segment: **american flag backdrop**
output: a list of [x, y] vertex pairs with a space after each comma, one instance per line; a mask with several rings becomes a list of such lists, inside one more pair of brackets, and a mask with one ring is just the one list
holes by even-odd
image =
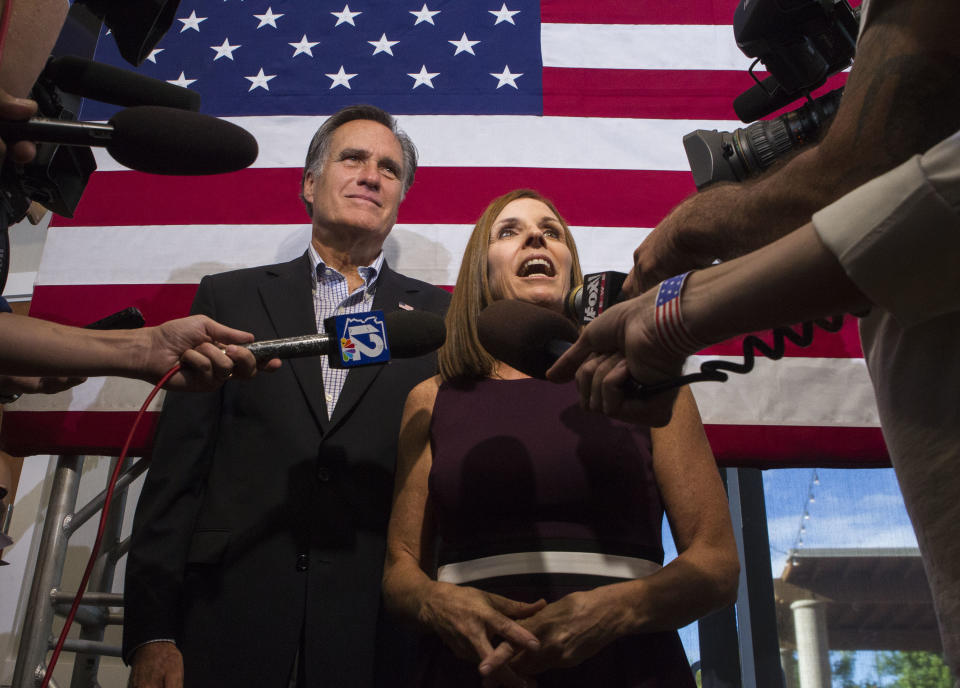
[[[132, 304], [140, 307], [150, 325], [187, 314], [199, 278], [206, 274], [289, 259], [304, 252], [310, 225], [297, 195], [306, 144], [325, 116], [350, 103], [374, 103], [395, 114], [420, 149], [421, 167], [384, 250], [394, 269], [439, 285], [452, 286], [469, 230], [489, 199], [516, 187], [532, 187], [552, 198], [573, 228], [586, 273], [630, 267], [632, 250], [674, 205], [694, 190], [681, 140], [692, 129], [736, 129], [731, 101], [752, 83], [730, 27], [736, 0], [505, 0], [182, 0], [172, 27], [139, 71], [201, 92], [204, 112], [230, 119], [256, 135], [261, 153], [253, 167], [233, 174], [194, 178], [152, 176], [125, 170], [103, 154], [74, 218], [53, 219], [32, 301], [32, 315], [73, 324], [87, 323]], [[693, 385], [715, 454], [725, 463], [743, 465], [862, 465], [887, 463], [873, 397], [852, 321], [840, 334], [819, 333], [810, 348], [789, 347], [784, 361], [760, 360], [752, 374]], [[150, 386], [133, 381], [96, 379], [60, 395], [24, 397], [8, 411], [2, 428], [13, 453], [115, 453]], [[96, 59], [126, 67], [109, 36], [101, 37]], [[690, 360], [694, 368], [703, 357], [739, 357], [739, 343], [729, 341]], [[112, 112], [106, 105], [86, 103], [83, 119], [104, 119]], [[152, 421], [138, 434], [139, 451], [149, 447]]]

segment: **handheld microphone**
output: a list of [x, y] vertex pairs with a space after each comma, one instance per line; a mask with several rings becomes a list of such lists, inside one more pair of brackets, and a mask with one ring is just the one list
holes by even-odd
[[[551, 310], [525, 302], [510, 300], [501, 300], [488, 305], [478, 316], [478, 336], [482, 345], [490, 354], [514, 368], [532, 377], [544, 379], [547, 371], [578, 337], [578, 332], [569, 319]], [[784, 356], [786, 339], [801, 347], [809, 346], [813, 340], [814, 325], [828, 332], [837, 332], [842, 328], [843, 315], [801, 323], [800, 333], [788, 327], [780, 327], [772, 329], [773, 343], [768, 344], [754, 334], [743, 339], [743, 362], [708, 360], [700, 363], [700, 370], [650, 385], [643, 385], [629, 377], [624, 384], [624, 394], [636, 399], [645, 400], [658, 393], [700, 381], [726, 382], [729, 373], [746, 374], [753, 369], [757, 354], [777, 361]]]
[[583, 284], [578, 286], [572, 290], [565, 301], [565, 310], [568, 316], [585, 325], [589, 323], [611, 306], [624, 300], [622, 292], [622, 286], [628, 274], [620, 272], [608, 271], [585, 275]]
[[[501, 300], [488, 305], [478, 316], [478, 336], [482, 345], [491, 355], [523, 373], [539, 379], [545, 379], [547, 370], [570, 348], [579, 336], [578, 329], [567, 317], [543, 307], [517, 300]], [[625, 392], [635, 399], [646, 399], [662, 391], [687, 384], [679, 378], [644, 387], [631, 378], [625, 383]]]
[[0, 139], [8, 141], [30, 140], [76, 146], [103, 146], [115, 160], [132, 169], [143, 172], [172, 175], [205, 175], [235, 171], [247, 167], [256, 160], [258, 149], [256, 140], [249, 132], [230, 122], [194, 112], [161, 106], [140, 106], [124, 109], [117, 113], [105, 124], [34, 118], [24, 121], [0, 121]]
[[74, 56], [50, 58], [42, 74], [51, 80], [61, 90], [94, 100], [127, 107], [150, 105], [156, 105], [197, 112], [200, 108], [201, 97], [198, 92], [117, 67]]
[[345, 368], [388, 362], [391, 357], [400, 358], [418, 357], [436, 350], [444, 343], [446, 332], [443, 319], [436, 314], [424, 311], [395, 311], [384, 316], [381, 310], [341, 315], [324, 320], [324, 332], [304, 336], [254, 342], [246, 346], [259, 361], [277, 357], [283, 359], [319, 355], [329, 355], [331, 365]]

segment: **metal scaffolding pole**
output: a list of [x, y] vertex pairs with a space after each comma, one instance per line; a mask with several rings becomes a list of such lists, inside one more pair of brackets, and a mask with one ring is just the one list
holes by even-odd
[[[69, 539], [80, 526], [102, 509], [105, 499], [105, 490], [77, 510], [77, 501], [82, 464], [82, 456], [60, 456], [57, 462], [35, 570], [11, 688], [34, 688], [42, 682], [46, 666], [46, 654], [54, 645], [52, 630], [56, 614], [66, 615], [75, 596], [74, 592], [60, 590]], [[128, 549], [129, 543], [120, 539], [126, 500], [126, 490], [132, 481], [146, 469], [147, 462], [144, 458], [135, 463], [130, 459], [124, 465], [104, 529], [103, 548], [96, 560], [88, 585], [90, 591], [83, 596], [76, 618], [81, 630], [78, 639], [69, 639], [64, 646], [65, 651], [77, 652], [70, 688], [98, 688], [97, 676], [101, 656], [120, 656], [121, 648], [103, 643], [106, 626], [122, 624], [124, 614], [110, 611], [109, 607], [123, 607], [122, 595], [111, 593], [117, 561]], [[110, 471], [111, 476], [118, 460], [112, 459]]]
[[64, 527], [64, 520], [75, 510], [83, 458], [75, 455], [58, 456], [47, 513], [45, 517], [37, 563], [29, 596], [13, 680], [11, 688], [31, 688], [40, 684], [44, 675], [46, 654], [50, 644], [50, 636], [55, 613], [51, 593], [60, 586], [68, 541], [68, 535]]

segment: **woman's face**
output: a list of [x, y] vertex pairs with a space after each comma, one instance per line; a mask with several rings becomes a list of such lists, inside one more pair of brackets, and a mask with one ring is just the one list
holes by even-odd
[[563, 312], [563, 302], [570, 288], [572, 256], [565, 242], [565, 229], [555, 214], [540, 200], [522, 198], [510, 202], [495, 219], [490, 232], [488, 251], [488, 280], [495, 299], [514, 299], [529, 302]]

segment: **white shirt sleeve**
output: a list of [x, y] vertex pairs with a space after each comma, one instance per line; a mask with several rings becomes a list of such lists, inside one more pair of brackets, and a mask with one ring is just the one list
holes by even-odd
[[851, 279], [872, 302], [888, 311], [902, 327], [908, 327], [949, 312], [960, 311], [960, 131], [921, 155], [915, 156], [898, 167], [856, 189], [813, 215], [813, 225], [822, 241], [838, 259]]

